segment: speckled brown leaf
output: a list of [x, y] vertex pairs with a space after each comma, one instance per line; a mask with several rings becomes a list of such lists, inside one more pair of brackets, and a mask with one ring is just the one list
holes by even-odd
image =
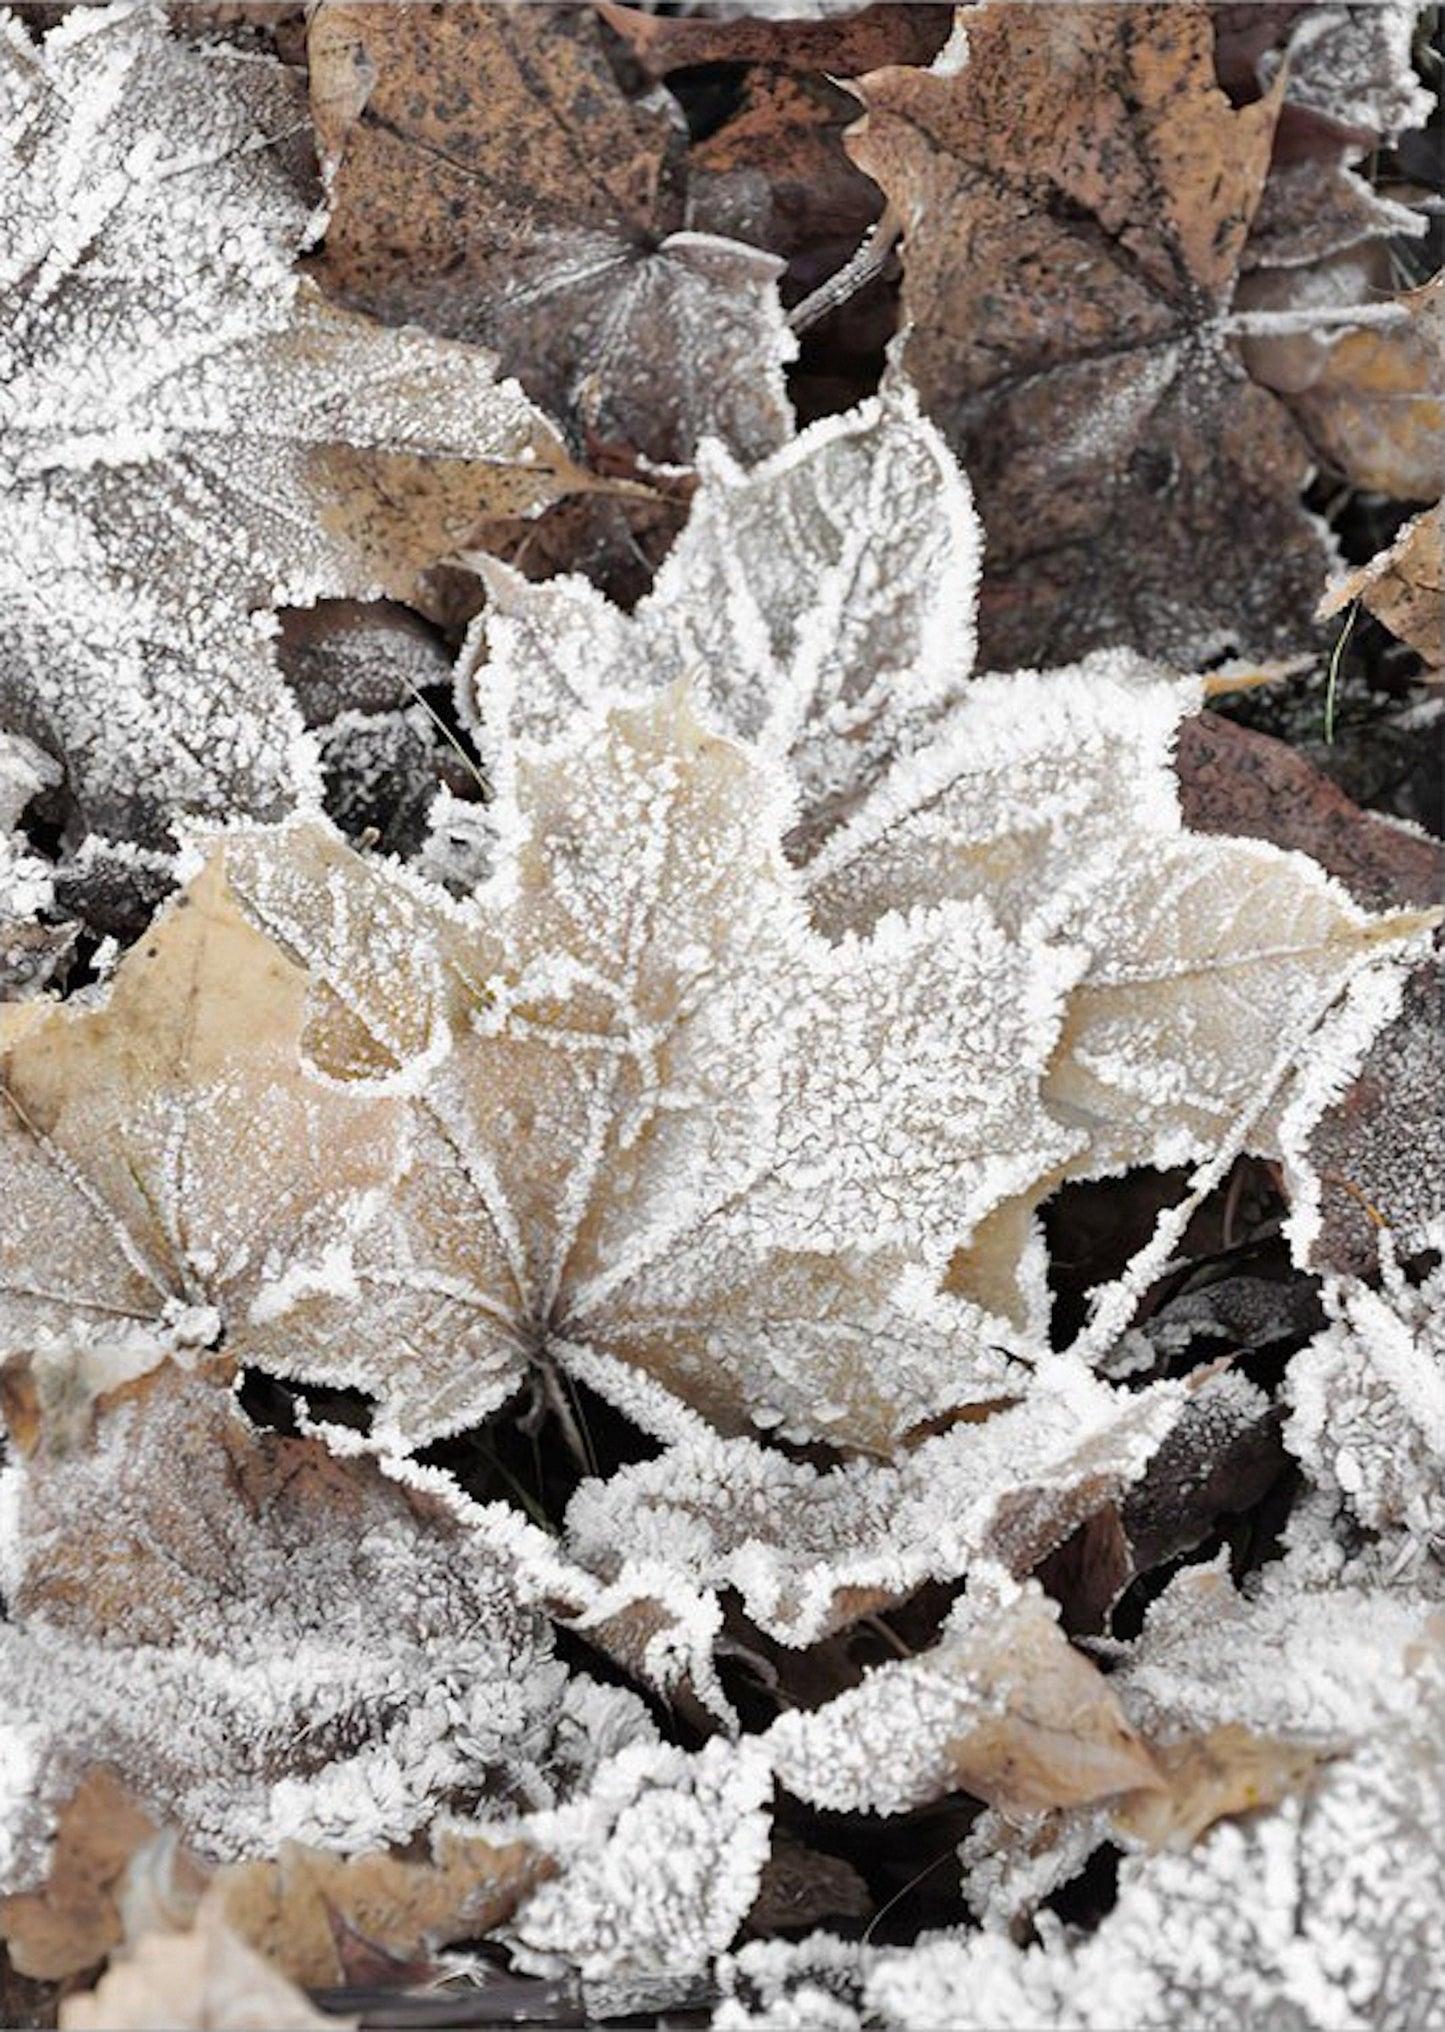
[[1108, 642], [1192, 664], [1229, 643], [1258, 655], [1295, 648], [1309, 625], [1329, 551], [1297, 500], [1309, 454], [1284, 409], [1245, 377], [1227, 323], [1239, 259], [1267, 171], [1278, 98], [1234, 110], [1214, 83], [1211, 22], [1203, 7], [1183, 6], [991, 6], [959, 17], [968, 59], [954, 68], [881, 70], [860, 82], [867, 115], [849, 145], [905, 219], [906, 367], [970, 473], [988, 532], [982, 628], [984, 659], [996, 665], [1061, 661]]
[[503, 8], [463, 0], [442, 10], [328, 0], [311, 19], [309, 45], [312, 104], [332, 205], [320, 276], [333, 295], [393, 322], [414, 320], [441, 334], [485, 342], [556, 417], [661, 460], [687, 459], [701, 433], [718, 435], [747, 457], [775, 447], [792, 428], [781, 373], [792, 348], [776, 293], [777, 262], [755, 248], [686, 230], [681, 112], [664, 91], [630, 100], [610, 68], [599, 23], [585, 9]]

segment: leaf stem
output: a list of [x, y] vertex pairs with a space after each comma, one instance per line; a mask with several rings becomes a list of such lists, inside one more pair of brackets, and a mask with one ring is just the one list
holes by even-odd
[[1354, 625], [1360, 602], [1358, 596], [1351, 603], [1331, 653], [1328, 669], [1324, 719], [1324, 739], [1327, 745], [1333, 745], [1339, 676], [1344, 652]]

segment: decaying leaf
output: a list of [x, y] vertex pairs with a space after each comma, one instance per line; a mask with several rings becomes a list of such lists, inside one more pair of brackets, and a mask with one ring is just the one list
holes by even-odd
[[[247, 1323], [293, 1264], [319, 1262], [403, 1165], [405, 1123], [395, 1101], [307, 1082], [298, 1062], [308, 994], [303, 972], [244, 922], [215, 872], [199, 881], [121, 968], [104, 1010], [16, 1008], [0, 1015], [4, 1098], [0, 1134], [14, 1196], [0, 1250], [5, 1352], [30, 1349], [39, 1387], [53, 1370], [66, 1388], [89, 1367], [92, 1395], [174, 1353], [187, 1360], [225, 1333], [230, 1351], [243, 1356]], [[406, 1309], [424, 1306], [402, 1283], [373, 1291], [391, 1332], [407, 1332]]]
[[1438, 506], [1410, 520], [1400, 531], [1393, 544], [1367, 564], [1346, 575], [1321, 602], [1321, 614], [1335, 614], [1357, 598], [1393, 633], [1418, 651], [1430, 672], [1445, 670], [1445, 510]]
[[959, 1789], [1017, 1816], [1164, 1784], [1146, 1747], [1131, 1727], [1104, 1677], [1061, 1635], [1052, 1606], [1036, 1587], [1003, 1590], [991, 1599], [984, 1568], [976, 1568], [969, 1595], [955, 1610], [938, 1646], [913, 1659], [876, 1668], [857, 1690], [840, 1695], [816, 1713], [789, 1712], [775, 1722], [766, 1736], [780, 1783], [810, 1804], [833, 1810], [900, 1812]]
[[62, 2032], [154, 2032], [160, 2025], [181, 2032], [256, 2032], [262, 2025], [278, 2032], [350, 2032], [361, 2022], [355, 2017], [318, 2012], [268, 1961], [248, 1947], [227, 1925], [218, 1900], [204, 1900], [189, 1932], [154, 1932], [143, 1937], [125, 1957], [114, 1962], [93, 1992], [69, 1996], [59, 2008]]
[[[777, 846], [789, 809], [781, 773], [703, 729], [677, 691], [588, 723], [556, 754], [515, 768], [510, 849], [474, 914], [459, 916], [421, 886], [360, 863], [314, 827], [232, 836], [224, 847], [225, 879], [246, 910], [288, 951], [307, 957], [320, 1004], [306, 1037], [328, 1099], [396, 1066], [415, 1143], [408, 1167], [383, 1203], [355, 1213], [349, 1254], [335, 1240], [270, 1287], [239, 1330], [250, 1358], [299, 1377], [355, 1384], [379, 1396], [378, 1425], [413, 1443], [484, 1417], [539, 1363], [593, 1361], [589, 1382], [615, 1393], [635, 1366], [733, 1432], [755, 1421], [886, 1450], [911, 1424], [964, 1403], [1006, 1396], [1022, 1375], [1007, 1352], [1010, 1331], [933, 1283], [961, 1226], [1067, 1148], [1066, 1133], [1027, 1105], [1047, 1052], [1065, 959], [1009, 945], [980, 904], [889, 922], [869, 938], [830, 946], [805, 928], [797, 886]], [[389, 1292], [401, 1259], [403, 1280], [432, 1307], [409, 1331], [414, 1359], [399, 1367], [392, 1334], [362, 1331], [370, 1282]], [[986, 1035], [959, 983], [972, 972], [999, 992]], [[983, 1045], [991, 1068], [988, 1088], [968, 1070]], [[646, 1425], [667, 1413], [628, 1404]]]
[[[1279, 95], [1234, 110], [1214, 83], [1211, 18], [1203, 6], [1000, 5], [961, 13], [957, 43], [928, 71], [895, 66], [859, 81], [867, 117], [849, 145], [904, 219], [905, 366], [924, 403], [970, 471], [989, 537], [981, 627], [987, 659], [997, 666], [1066, 659], [1111, 642], [1192, 665], [1229, 644], [1257, 655], [1291, 651], [1308, 625], [1329, 552], [1297, 501], [1309, 454], [1283, 408], [1243, 374], [1228, 327], [1239, 259], [1267, 172]], [[1239, 500], [1250, 503], [1247, 533], [1239, 524]]]
[[792, 428], [781, 370], [794, 351], [776, 291], [780, 262], [751, 246], [688, 229], [683, 188], [686, 128], [666, 91], [630, 100], [609, 67], [598, 22], [586, 8], [504, 8], [462, 0], [435, 16], [404, 5], [329, 0], [312, 16], [308, 39], [312, 108], [332, 207], [319, 274], [334, 295], [394, 322], [414, 319], [434, 331], [487, 344], [549, 412], [597, 438], [667, 462], [689, 458], [701, 434], [717, 435], [750, 458], [778, 445]]
[[3, 277], [9, 306], [0, 394], [5, 674], [0, 689], [6, 723], [61, 755], [85, 827], [163, 845], [175, 813], [275, 815], [317, 789], [316, 758], [272, 660], [263, 618], [274, 602], [411, 589], [420, 568], [457, 549], [483, 514], [538, 506], [584, 480], [516, 384], [497, 381], [490, 357], [413, 332], [387, 331], [334, 308], [292, 272], [292, 257], [316, 224], [295, 158], [305, 110], [294, 74], [269, 59], [171, 38], [161, 9], [144, 5], [76, 10], [36, 48], [20, 21], [8, 17], [0, 41], [0, 187], [7, 224]]

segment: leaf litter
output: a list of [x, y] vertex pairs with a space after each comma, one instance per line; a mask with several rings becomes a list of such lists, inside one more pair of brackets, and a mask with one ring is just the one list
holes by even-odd
[[[898, 8], [670, 19], [627, 8], [402, 7], [161, 11], [123, 4], [5, 21], [7, 334], [0, 1032], [9, 1213], [0, 1246], [0, 1995], [73, 2023], [403, 2022], [412, 2007], [503, 2015], [712, 2013], [716, 2025], [1248, 2023], [1280, 2004], [1300, 2026], [1408, 2023], [1439, 1968], [1440, 1218], [1429, 1141], [1439, 850], [1336, 793], [1296, 752], [1204, 709], [1245, 672], [1200, 673], [1223, 648], [1306, 655], [1337, 551], [1303, 497], [1312, 436], [1347, 479], [1384, 385], [1406, 388], [1377, 485], [1415, 507], [1431, 288], [1398, 304], [1365, 280], [1422, 243], [1416, 196], [1377, 163], [1427, 111], [1407, 8]], [[1403, 531], [1364, 505], [1344, 587], [1430, 656], [1428, 516]], [[1082, 79], [1098, 117], [1080, 129], [1048, 109]], [[1114, 1232], [1089, 1247], [1080, 1194]]]

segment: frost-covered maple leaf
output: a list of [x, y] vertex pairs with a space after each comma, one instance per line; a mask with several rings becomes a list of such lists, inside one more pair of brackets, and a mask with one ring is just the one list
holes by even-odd
[[9, 724], [59, 755], [87, 826], [162, 844], [173, 814], [278, 814], [318, 787], [317, 758], [252, 614], [330, 594], [405, 591], [420, 568], [452, 550], [483, 513], [540, 506], [576, 478], [558, 439], [514, 384], [496, 380], [489, 356], [412, 331], [389, 331], [331, 308], [291, 267], [316, 223], [297, 162], [306, 106], [298, 78], [271, 60], [171, 38], [161, 6], [124, 4], [75, 11], [38, 43], [14, 15], [0, 21], [0, 642], [0, 703]]
[[1073, 1138], [1034, 1104], [1075, 962], [1068, 952], [1011, 941], [980, 899], [882, 921], [869, 936], [830, 944], [807, 927], [797, 878], [778, 846], [791, 814], [782, 771], [702, 729], [679, 691], [582, 723], [565, 749], [514, 772], [509, 850], [490, 887], [464, 912], [427, 885], [356, 857], [315, 824], [228, 835], [204, 879], [122, 967], [108, 1007], [19, 1016], [11, 1025], [3, 1129], [20, 1189], [3, 1250], [7, 1337], [131, 1315], [162, 1348], [199, 1309], [238, 1359], [374, 1393], [382, 1429], [409, 1445], [482, 1419], [540, 1365], [562, 1364], [616, 1395], [634, 1370], [666, 1387], [625, 1407], [665, 1432], [668, 1392], [734, 1432], [756, 1423], [885, 1450], [921, 1419], [1018, 1393], [1037, 1342], [939, 1281], [952, 1251], [991, 1210], [1066, 1158]]
[[[468, 649], [465, 681], [494, 773], [505, 783], [512, 756], [546, 750], [579, 708], [632, 697], [687, 675], [718, 725], [789, 759], [800, 805], [788, 844], [803, 873], [814, 921], [833, 936], [866, 931], [891, 909], [982, 898], [1015, 941], [1075, 955], [1079, 972], [1044, 1080], [1044, 1104], [1074, 1142], [1064, 1168], [995, 1218], [1014, 1238], [990, 1255], [1012, 1280], [1024, 1253], [1032, 1204], [1066, 1176], [1101, 1176], [1132, 1166], [1218, 1161], [1243, 1145], [1280, 1155], [1280, 1105], [1293, 1106], [1283, 1135], [1302, 1233], [1315, 1214], [1307, 1129], [1398, 1000], [1400, 982], [1387, 964], [1322, 1033], [1322, 1023], [1389, 924], [1367, 916], [1309, 860], [1259, 841], [1197, 835], [1184, 826], [1171, 756], [1179, 724], [1202, 704], [1202, 686], [1118, 650], [1057, 671], [975, 676], [973, 631], [980, 537], [964, 479], [905, 387], [846, 416], [827, 419], [749, 472], [714, 446], [700, 457], [702, 482], [689, 522], [649, 594], [629, 617], [576, 577], [531, 585], [500, 564], [487, 567], [491, 600]], [[1023, 1317], [1030, 1302], [1018, 1283], [992, 1288], [992, 1302]], [[1298, 1063], [1313, 1068], [1315, 1084], [1292, 1079]]]

